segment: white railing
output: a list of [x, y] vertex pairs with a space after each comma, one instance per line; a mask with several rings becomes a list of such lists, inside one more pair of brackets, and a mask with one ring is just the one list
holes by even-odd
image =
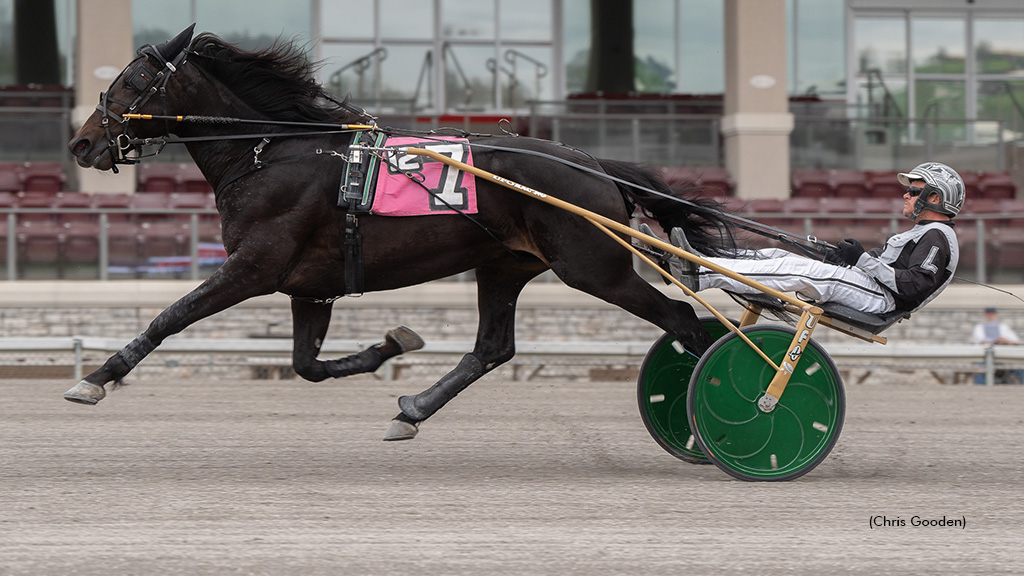
[[[992, 385], [996, 369], [1024, 370], [1024, 346], [938, 345], [880, 345], [831, 343], [826, 350], [840, 369], [846, 362], [866, 369], [947, 369], [967, 373], [984, 374], [986, 383]], [[596, 365], [607, 365], [609, 358], [627, 359], [631, 365], [639, 365], [653, 343], [642, 341], [616, 342], [603, 341], [523, 341], [516, 344], [518, 361], [537, 366], [557, 360], [591, 361]], [[233, 354], [249, 356], [258, 361], [276, 365], [286, 365], [290, 359], [292, 339], [198, 339], [172, 338], [163, 343], [153, 354]], [[87, 351], [113, 355], [128, 342], [123, 339], [88, 337], [38, 337], [34, 338], [0, 338], [0, 353], [47, 354], [68, 353], [73, 356], [74, 379], [83, 377], [83, 360]], [[382, 376], [391, 380], [404, 363], [414, 363], [428, 356], [462, 356], [473, 349], [473, 341], [429, 341], [422, 350], [399, 357], [384, 365]], [[355, 353], [372, 345], [377, 341], [351, 340], [327, 340], [321, 351], [323, 356]]]

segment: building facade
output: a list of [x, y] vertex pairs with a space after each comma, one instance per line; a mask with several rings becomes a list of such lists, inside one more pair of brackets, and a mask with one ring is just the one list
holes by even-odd
[[[904, 168], [927, 156], [971, 169], [1020, 172], [1016, 143], [1024, 133], [1024, 4], [1018, 0], [632, 0], [631, 26], [598, 29], [592, 24], [598, 0], [163, 0], [54, 0], [61, 84], [75, 91], [74, 124], [90, 114], [96, 98], [141, 44], [162, 42], [190, 24], [253, 49], [281, 40], [300, 43], [320, 65], [320, 79], [331, 91], [347, 96], [376, 114], [426, 126], [446, 123], [491, 124], [502, 116], [520, 119], [517, 127], [608, 155], [668, 165], [725, 166], [741, 198], [789, 196], [791, 168]], [[590, 85], [593, 47], [618, 33], [632, 35], [633, 90], [608, 94]], [[0, 87], [19, 85], [14, 57], [15, 1], [0, 0]], [[103, 175], [79, 174], [84, 191], [127, 186]], [[597, 117], [579, 115], [581, 102], [597, 102]], [[631, 123], [607, 111], [613, 101], [622, 114], [640, 119]]]

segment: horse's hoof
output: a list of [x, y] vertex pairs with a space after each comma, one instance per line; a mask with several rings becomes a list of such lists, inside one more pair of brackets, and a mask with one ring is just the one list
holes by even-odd
[[418, 432], [418, 423], [410, 423], [397, 419], [393, 419], [390, 424], [383, 439], [385, 441], [393, 441], [414, 439]]
[[405, 353], [421, 349], [424, 345], [424, 341], [419, 335], [409, 328], [404, 326], [399, 327], [388, 331], [385, 336], [386, 340], [396, 343], [400, 348], [403, 354]]
[[73, 402], [90, 405], [94, 405], [105, 397], [106, 392], [103, 386], [87, 382], [83, 380], [66, 392], [63, 396], [66, 400]]

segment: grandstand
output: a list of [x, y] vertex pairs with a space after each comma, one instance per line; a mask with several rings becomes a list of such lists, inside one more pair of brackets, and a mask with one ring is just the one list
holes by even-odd
[[[348, 27], [328, 0], [303, 0], [292, 3], [250, 0], [240, 21], [217, 21], [210, 9], [226, 0], [193, 0], [172, 16], [147, 1], [105, 0], [85, 11], [76, 0], [55, 0], [59, 59], [49, 79], [31, 78], [0, 50], [0, 262], [9, 280], [39, 278], [201, 277], [216, 265], [220, 232], [209, 186], [181, 147], [172, 147], [111, 179], [73, 165], [65, 143], [137, 45], [163, 41], [190, 24], [256, 49], [278, 37], [308, 39], [311, 57], [324, 61], [319, 78], [325, 87], [374, 113], [383, 125], [422, 129], [448, 126], [495, 133], [498, 120], [509, 119], [506, 129], [521, 135], [553, 139], [603, 157], [644, 162], [674, 184], [692, 183], [748, 217], [829, 240], [854, 235], [873, 245], [904, 225], [895, 214], [901, 190], [893, 175], [927, 159], [942, 160], [962, 172], [969, 196], [961, 216], [962, 273], [982, 280], [1021, 281], [1024, 274], [1022, 186], [1024, 179], [1024, 41], [1017, 32], [1024, 22], [1020, 0], [989, 0], [984, 3], [857, 0], [711, 1], [695, 12], [689, 0], [662, 3], [535, 0], [532, 10], [507, 10], [509, 3], [485, 0], [470, 14], [445, 3], [410, 3], [407, 13], [388, 16], [386, 1], [368, 0], [367, 26]], [[611, 66], [601, 69], [604, 59], [591, 57], [618, 42], [634, 51], [633, 75]], [[6, 38], [37, 4], [0, 4], [0, 26]], [[597, 14], [630, 3], [633, 21], [602, 28]], [[403, 18], [422, 27], [392, 25]]]

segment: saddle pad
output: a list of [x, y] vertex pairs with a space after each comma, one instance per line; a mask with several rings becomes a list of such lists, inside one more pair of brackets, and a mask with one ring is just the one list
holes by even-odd
[[[413, 216], [464, 213], [473, 214], [477, 213], [476, 189], [474, 176], [427, 157], [394, 152], [387, 155], [385, 160], [380, 163], [375, 194], [371, 209], [372, 214], [386, 216]], [[472, 155], [468, 140], [454, 137], [435, 137], [428, 140], [412, 137], [396, 137], [387, 139], [385, 147], [408, 147], [425, 148], [472, 166]]]

